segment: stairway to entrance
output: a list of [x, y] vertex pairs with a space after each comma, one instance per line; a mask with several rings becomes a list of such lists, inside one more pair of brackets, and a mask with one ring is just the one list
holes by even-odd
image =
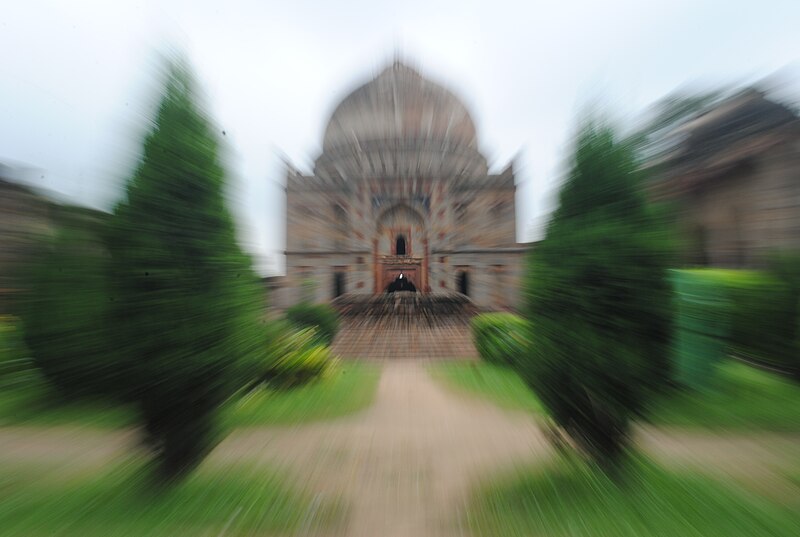
[[332, 345], [333, 353], [344, 358], [377, 359], [470, 359], [478, 357], [472, 340], [469, 322], [477, 310], [467, 296], [456, 294], [422, 294], [410, 292], [396, 292], [388, 294], [370, 296], [358, 295], [345, 295], [336, 299], [333, 304], [341, 315], [342, 325]]

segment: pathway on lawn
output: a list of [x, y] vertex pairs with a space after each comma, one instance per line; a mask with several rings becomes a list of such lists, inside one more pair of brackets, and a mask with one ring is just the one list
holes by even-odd
[[[340, 498], [349, 509], [349, 519], [338, 535], [361, 537], [467, 536], [466, 528], [460, 528], [468, 495], [480, 481], [511, 471], [515, 464], [526, 466], [545, 461], [553, 453], [534, 417], [527, 413], [504, 410], [475, 398], [454, 393], [434, 382], [426, 370], [427, 362], [416, 360], [389, 361], [385, 362], [374, 405], [359, 414], [338, 420], [284, 429], [259, 429], [234, 433], [215, 453], [221, 463], [235, 456], [249, 461], [258, 460], [288, 468], [294, 477], [327, 500]], [[706, 430], [659, 429], [645, 426], [637, 429], [637, 442], [648, 454], [677, 469], [724, 474], [783, 501], [797, 489], [781, 476], [781, 469], [792, 463], [799, 435], [732, 433], [719, 434]]]
[[476, 479], [488, 477], [496, 470], [518, 462], [524, 464], [550, 453], [546, 439], [529, 414], [507, 412], [485, 403], [451, 394], [433, 381], [425, 370], [425, 361], [386, 361], [374, 405], [361, 413], [335, 421], [283, 429], [240, 430], [226, 440], [215, 453], [215, 458], [228, 460], [233, 456], [252, 461], [254, 457], [289, 468], [291, 473], [311, 489], [322, 493], [322, 499], [341, 498], [348, 509], [348, 519], [340, 534], [357, 537], [412, 537], [465, 535], [466, 531], [458, 527], [466, 497]]
[[[468, 494], [479, 481], [510, 470], [516, 464], [525, 465], [546, 460], [553, 453], [532, 415], [502, 410], [480, 400], [454, 394], [433, 381], [426, 371], [427, 361], [385, 361], [374, 404], [362, 412], [336, 420], [289, 427], [254, 428], [234, 431], [212, 454], [209, 463], [226, 465], [238, 462], [282, 467], [296, 484], [318, 495], [321, 501], [341, 500], [347, 511], [347, 520], [331, 535], [361, 537], [454, 537], [468, 534], [460, 527]], [[795, 460], [799, 435], [764, 435], [757, 433], [716, 434], [711, 431], [643, 428], [638, 431], [638, 442], [648, 452], [667, 464], [705, 471], [725, 472], [748, 482], [760, 484], [777, 496], [791, 494], [778, 470]], [[47, 461], [51, 463], [68, 462], [70, 468], [98, 467], [130, 452], [136, 437], [132, 431], [98, 431], [82, 428], [14, 428], [0, 428], [0, 463]]]

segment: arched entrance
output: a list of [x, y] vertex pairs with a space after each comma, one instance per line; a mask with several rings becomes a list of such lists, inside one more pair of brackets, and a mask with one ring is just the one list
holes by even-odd
[[[413, 286], [413, 291], [429, 292], [428, 279], [428, 242], [426, 221], [419, 211], [403, 202], [388, 208], [379, 214], [376, 220], [376, 233], [373, 240], [374, 272], [375, 283], [373, 288], [375, 293], [388, 292], [390, 287], [394, 290], [410, 290], [409, 286]], [[401, 282], [400, 273], [406, 282]]]
[[398, 291], [406, 291], [415, 292], [417, 291], [416, 287], [410, 279], [406, 277], [403, 273], [400, 273], [394, 281], [390, 283], [386, 290], [387, 293], [392, 293]]

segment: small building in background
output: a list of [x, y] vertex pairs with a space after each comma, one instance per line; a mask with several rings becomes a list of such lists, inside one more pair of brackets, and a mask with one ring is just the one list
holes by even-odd
[[94, 209], [67, 204], [56, 201], [43, 192], [18, 182], [14, 169], [0, 164], [0, 315], [12, 313], [15, 301], [22, 289], [25, 277], [48, 239], [54, 237], [61, 230], [68, 228], [81, 229], [96, 234], [100, 241], [100, 227], [109, 214]]
[[353, 91], [336, 107], [325, 129], [322, 154], [316, 159], [312, 175], [305, 175], [289, 167], [286, 182], [287, 209], [286, 276], [283, 291], [274, 295], [273, 306], [282, 307], [304, 300], [324, 303], [346, 293], [373, 295], [399, 290], [423, 293], [459, 293], [469, 296], [480, 309], [513, 309], [517, 306], [524, 248], [516, 242], [515, 177], [511, 164], [498, 174], [489, 173], [486, 159], [479, 150], [476, 128], [465, 105], [449, 91], [403, 63], [395, 62], [372, 80]]
[[654, 197], [674, 203], [686, 264], [736, 268], [761, 267], [772, 253], [781, 250], [800, 251], [800, 122], [795, 112], [786, 106], [770, 100], [761, 92], [750, 89], [716, 104], [692, 120], [671, 131], [665, 138], [670, 149], [651, 166], [656, 172], [651, 186]]

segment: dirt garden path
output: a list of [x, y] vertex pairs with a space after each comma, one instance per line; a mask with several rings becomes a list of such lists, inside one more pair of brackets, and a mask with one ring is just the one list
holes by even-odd
[[[335, 535], [359, 537], [413, 537], [466, 535], [466, 529], [458, 526], [463, 517], [465, 501], [475, 482], [509, 470], [516, 464], [526, 465], [547, 459], [552, 453], [540, 428], [529, 414], [502, 410], [485, 402], [452, 393], [430, 379], [424, 361], [385, 361], [374, 404], [366, 410], [341, 419], [292, 427], [247, 429], [235, 431], [211, 454], [210, 463], [229, 464], [237, 461], [281, 467], [299, 485], [315, 493], [321, 501], [340, 500], [347, 510], [347, 518]], [[663, 462], [682, 467], [723, 472], [755, 482], [776, 483], [770, 478], [778, 467], [784, 466], [800, 438], [796, 435], [736, 435], [718, 436], [705, 430], [693, 433], [677, 430], [640, 429], [638, 441], [649, 452]], [[103, 432], [62, 428], [42, 429], [0, 428], [0, 462], [19, 460], [69, 461], [70, 467], [104, 464], [127, 453], [135, 439], [133, 432]]]
[[505, 412], [490, 405], [449, 393], [433, 381], [425, 370], [425, 363], [417, 361], [387, 361], [384, 366], [374, 405], [361, 413], [339, 420], [291, 429], [251, 430], [234, 433], [215, 453], [220, 457], [238, 456], [251, 461], [255, 456], [291, 469], [291, 473], [328, 499], [340, 497], [348, 507], [348, 521], [340, 534], [357, 537], [414, 537], [464, 535], [465, 531], [457, 526], [466, 496], [476, 479], [487, 477], [496, 469], [546, 456], [550, 451], [544, 436], [528, 414]]

